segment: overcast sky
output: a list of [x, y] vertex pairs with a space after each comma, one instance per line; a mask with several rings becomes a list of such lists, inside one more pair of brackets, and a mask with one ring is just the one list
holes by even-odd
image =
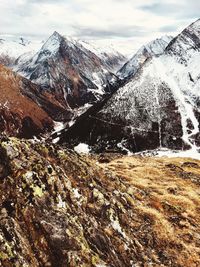
[[84, 39], [112, 40], [116, 42], [122, 43], [128, 40], [132, 40], [137, 45], [163, 35], [168, 34], [174, 35], [181, 31], [186, 26], [195, 20], [200, 17], [200, 0], [105, 0], [0, 0], [0, 34], [4, 34], [30, 36], [37, 38], [46, 38], [55, 30], [65, 35], [75, 36]]

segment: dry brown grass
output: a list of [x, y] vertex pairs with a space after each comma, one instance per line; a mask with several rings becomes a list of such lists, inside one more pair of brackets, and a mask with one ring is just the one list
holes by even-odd
[[[129, 184], [129, 193], [132, 193], [132, 206], [137, 218], [142, 218], [140, 227], [146, 228], [149, 235], [148, 243], [152, 237], [152, 246], [156, 250], [160, 248], [163, 252], [163, 258], [166, 254], [172, 258], [172, 263], [167, 266], [174, 266], [195, 267], [200, 266], [200, 161], [190, 159], [172, 158], [174, 159], [163, 158], [122, 157], [124, 158], [114, 160], [107, 164], [99, 164], [105, 169], [110, 171], [118, 176]], [[140, 240], [140, 235], [136, 236]], [[147, 249], [148, 245], [142, 249]]]

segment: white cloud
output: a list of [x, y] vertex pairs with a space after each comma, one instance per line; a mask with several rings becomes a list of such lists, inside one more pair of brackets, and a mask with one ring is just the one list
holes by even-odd
[[164, 34], [176, 34], [186, 26], [195, 20], [200, 7], [199, 1], [193, 0], [189, 1], [185, 0], [182, 1], [174, 0], [102, 0], [98, 1], [92, 0], [4, 0], [0, 0], [0, 17], [1, 33], [5, 34], [22, 35], [31, 35], [45, 38], [55, 30], [66, 35], [74, 35], [82, 38], [103, 39], [118, 39], [122, 43], [127, 40], [136, 42], [135, 49], [141, 42], [149, 41]]

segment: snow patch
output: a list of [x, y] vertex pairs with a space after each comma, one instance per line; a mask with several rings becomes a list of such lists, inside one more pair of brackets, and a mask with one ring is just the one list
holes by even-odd
[[196, 149], [190, 149], [192, 150], [180, 151], [176, 150], [178, 151], [164, 150], [166, 151], [162, 150], [157, 152], [159, 153], [155, 156], [162, 157], [167, 157], [172, 158], [177, 157], [188, 158], [200, 160], [200, 153], [197, 152]]
[[77, 188], [73, 188], [73, 191], [75, 198], [80, 199], [82, 197], [81, 193], [80, 195]]
[[65, 128], [65, 124], [62, 122], [54, 121], [54, 130], [53, 134], [59, 132]]
[[24, 174], [24, 178], [28, 179], [28, 180], [32, 178], [33, 174], [33, 172], [32, 171], [28, 171]]
[[132, 156], [134, 154], [132, 152], [125, 147], [124, 148], [123, 139], [121, 142], [117, 144], [117, 147], [122, 149], [126, 151], [128, 156]]
[[78, 153], [89, 154], [90, 153], [90, 149], [88, 144], [82, 143], [80, 143], [80, 144], [74, 147], [74, 150]]
[[60, 195], [58, 195], [58, 201], [59, 201], [57, 205], [58, 208], [66, 208], [66, 204], [62, 199]]
[[180, 150], [171, 150], [167, 148], [158, 148], [160, 149], [150, 150], [144, 151], [136, 153], [133, 155], [138, 155], [146, 157], [163, 157], [174, 158], [178, 157], [183, 158], [188, 158], [200, 160], [200, 153], [199, 153], [195, 150], [184, 150], [186, 151]]
[[56, 138], [52, 140], [53, 145], [54, 144], [59, 143], [57, 142], [61, 139], [58, 137], [56, 137]]

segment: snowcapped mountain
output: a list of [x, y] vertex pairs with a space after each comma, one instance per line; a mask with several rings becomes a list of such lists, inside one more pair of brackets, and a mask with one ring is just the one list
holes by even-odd
[[20, 59], [14, 70], [33, 82], [42, 86], [47, 91], [53, 94], [57, 100], [68, 108], [73, 108], [81, 106], [87, 103], [93, 103], [108, 91], [111, 85], [115, 83], [117, 79], [117, 77], [109, 71], [98, 56], [91, 51], [87, 49], [74, 39], [61, 36], [58, 32], [54, 32], [52, 36], [47, 40], [39, 51], [31, 58], [26, 61]]
[[153, 57], [154, 56], [158, 56], [162, 54], [167, 46], [173, 38], [172, 36], [164, 36], [162, 37], [152, 41], [145, 45], [141, 47], [133, 57], [117, 72], [117, 75], [122, 79], [124, 79], [133, 75], [139, 70], [146, 60]]
[[[69, 142], [75, 144], [80, 142], [89, 144], [94, 150], [99, 151], [111, 149], [128, 151], [127, 149], [133, 152], [164, 147], [175, 149], [191, 149], [194, 151], [199, 151], [200, 145], [200, 137], [199, 133], [200, 127], [200, 72], [199, 68], [200, 56], [200, 19], [187, 28], [179, 35], [170, 42], [163, 54], [157, 57], [148, 58], [143, 65], [131, 79], [107, 100], [97, 107], [90, 110], [87, 115], [83, 116], [70, 130], [61, 135], [60, 142]], [[85, 128], [81, 135], [79, 133], [84, 124]]]
[[7, 66], [13, 65], [16, 59], [23, 54], [30, 55], [35, 51], [41, 46], [41, 42], [39, 41], [30, 41], [22, 37], [18, 38], [1, 36], [0, 34], [0, 63]]
[[194, 52], [199, 52], [200, 48], [200, 19], [198, 19], [198, 20], [185, 29], [184, 29], [182, 33], [172, 40], [166, 49], [166, 52], [168, 52], [168, 54], [176, 56], [179, 62], [187, 64], [187, 60], [194, 56], [195, 59]]

